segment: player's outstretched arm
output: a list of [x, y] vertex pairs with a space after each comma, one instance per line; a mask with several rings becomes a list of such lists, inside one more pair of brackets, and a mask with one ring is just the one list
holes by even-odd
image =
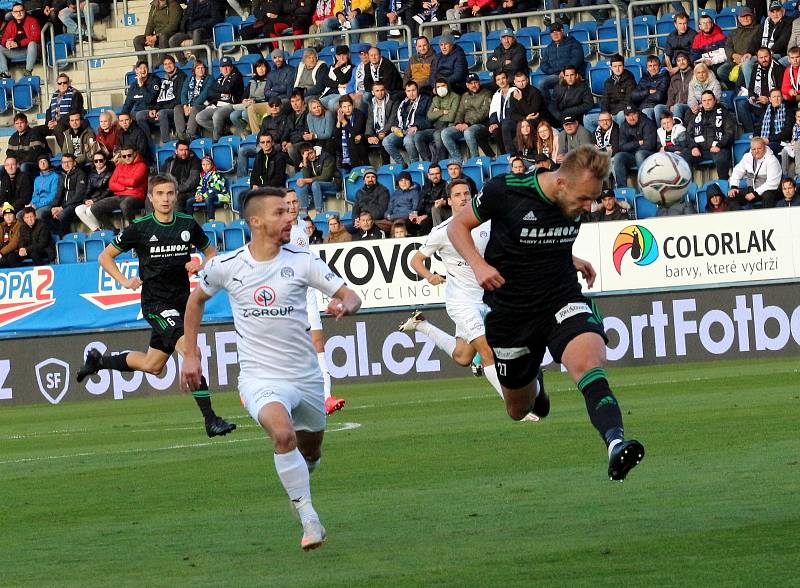
[[327, 312], [337, 320], [346, 315], [354, 314], [360, 309], [362, 302], [359, 296], [353, 291], [345, 286], [341, 286], [336, 292], [330, 301], [327, 308]]
[[196, 341], [206, 302], [211, 298], [200, 288], [196, 288], [191, 294], [187, 302], [184, 320], [183, 351], [183, 360], [181, 368], [181, 385], [184, 390], [198, 390], [202, 376], [201, 353]]
[[450, 242], [471, 267], [480, 286], [485, 290], [491, 291], [497, 289], [505, 283], [504, 279], [496, 269], [485, 261], [478, 250], [472, 238], [471, 231], [482, 223], [476, 215], [472, 207], [466, 207], [452, 219], [447, 230]]
[[587, 287], [590, 289], [592, 288], [596, 277], [596, 273], [591, 263], [578, 257], [573, 255], [573, 265], [587, 283]]
[[431, 272], [425, 267], [424, 262], [427, 257], [421, 252], [417, 251], [412, 259], [410, 263], [411, 268], [420, 276], [428, 281], [432, 285], [439, 285], [445, 283], [445, 277], [435, 273]]
[[98, 255], [98, 261], [101, 266], [114, 280], [122, 286], [129, 289], [134, 290], [138, 289], [142, 284], [142, 282], [138, 275], [128, 278], [120, 271], [114, 259], [122, 252], [111, 243]]

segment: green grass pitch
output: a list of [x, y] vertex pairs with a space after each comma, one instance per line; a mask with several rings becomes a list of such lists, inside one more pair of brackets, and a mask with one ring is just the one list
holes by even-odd
[[235, 419], [241, 428], [228, 438], [207, 440], [190, 396], [3, 408], [0, 426], [0, 586], [194, 586], [784, 586], [800, 584], [800, 383], [796, 358], [636, 368], [609, 368], [610, 378], [623, 409], [627, 432], [645, 442], [648, 456], [623, 484], [607, 480], [605, 448], [587, 418], [581, 396], [562, 373], [547, 372], [546, 381], [553, 402], [550, 417], [538, 424], [511, 422], [485, 380], [476, 378], [336, 387], [349, 404], [330, 420], [322, 464], [312, 477], [313, 500], [330, 535], [322, 550], [304, 554], [299, 547], [301, 532], [274, 471], [269, 445], [230, 392], [214, 395], [218, 413]]

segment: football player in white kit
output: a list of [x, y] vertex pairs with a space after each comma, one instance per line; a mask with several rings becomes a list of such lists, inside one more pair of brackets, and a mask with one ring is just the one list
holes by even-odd
[[[490, 308], [482, 301], [484, 292], [478, 283], [470, 266], [450, 243], [447, 233], [447, 228], [451, 219], [471, 202], [470, 186], [465, 180], [455, 179], [447, 186], [448, 202], [453, 212], [452, 217], [433, 228], [420, 250], [415, 254], [410, 263], [415, 272], [433, 285], [445, 284], [446, 311], [457, 327], [455, 336], [450, 335], [426, 320], [422, 312], [418, 310], [399, 327], [402, 332], [419, 331], [426, 335], [458, 364], [464, 366], [470, 366], [476, 353], [480, 354], [486, 378], [503, 400], [503, 394], [494, 363], [494, 357], [485, 335], [484, 319]], [[486, 222], [472, 230], [472, 236], [479, 252], [483, 252], [489, 239], [490, 223]], [[431, 272], [425, 266], [424, 261], [437, 253], [446, 267], [447, 278]], [[521, 420], [538, 422], [539, 416], [531, 412]]]
[[[317, 353], [317, 357], [324, 382], [325, 404], [326, 414], [330, 414], [343, 408], [346, 401], [331, 394], [331, 379], [325, 355], [323, 329], [317, 302], [316, 294], [314, 289], [309, 289], [307, 295], [307, 309], [311, 340]], [[304, 221], [299, 218], [300, 207], [296, 192], [292, 189], [287, 189], [285, 201], [293, 218], [293, 224], [290, 242], [303, 249], [309, 250], [308, 236], [306, 234]]]
[[236, 330], [240, 372], [238, 384], [241, 400], [250, 415], [261, 425], [272, 440], [277, 474], [300, 518], [303, 527], [302, 548], [308, 550], [320, 547], [327, 536], [311, 501], [309, 473], [319, 464], [326, 421], [322, 375], [307, 333], [306, 290], [313, 287], [331, 298], [327, 311], [337, 319], [360, 309], [361, 299], [313, 253], [290, 244], [292, 217], [284, 201], [284, 189], [263, 187], [251, 190], [243, 195], [242, 210], [252, 232], [252, 241], [236, 251], [214, 257], [202, 272], [199, 286], [190, 296], [186, 311], [185, 324], [186, 351], [181, 370], [181, 381], [185, 390], [198, 385], [202, 375], [201, 353], [197, 345], [197, 335], [206, 302], [221, 289], [227, 290]]

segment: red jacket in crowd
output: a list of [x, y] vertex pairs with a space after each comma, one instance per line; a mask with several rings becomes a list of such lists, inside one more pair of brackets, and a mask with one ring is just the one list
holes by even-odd
[[[38, 21], [30, 15], [26, 15], [22, 23], [22, 28], [25, 35], [19, 42], [21, 48], [26, 48], [30, 42], [40, 42], [41, 38], [41, 30]], [[18, 23], [16, 19], [12, 19], [7, 24], [0, 39], [0, 43], [4, 48], [8, 40], [15, 40], [18, 33]]]
[[131, 163], [118, 163], [109, 181], [109, 189], [116, 197], [133, 197], [144, 200], [147, 192], [148, 176], [148, 166], [137, 153], [136, 159]]

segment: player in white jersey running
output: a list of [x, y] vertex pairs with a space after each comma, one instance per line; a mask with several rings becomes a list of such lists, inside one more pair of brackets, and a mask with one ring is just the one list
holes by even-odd
[[[456, 179], [447, 186], [448, 203], [453, 211], [453, 215], [433, 229], [420, 249], [411, 260], [410, 265], [415, 272], [433, 285], [445, 284], [446, 311], [457, 327], [455, 336], [450, 335], [426, 320], [421, 311], [415, 311], [410, 318], [400, 325], [400, 330], [406, 332], [420, 331], [427, 336], [459, 365], [469, 366], [478, 352], [482, 360], [484, 374], [501, 399], [505, 398], [495, 368], [494, 356], [485, 336], [484, 320], [490, 309], [483, 301], [483, 290], [478, 283], [470, 266], [451, 244], [446, 230], [452, 218], [471, 202], [470, 185], [464, 180]], [[489, 239], [490, 223], [486, 222], [472, 230], [472, 237], [479, 252], [483, 252]], [[434, 273], [427, 269], [424, 262], [437, 253], [447, 270], [447, 278]], [[522, 420], [537, 421], [549, 413], [549, 402], [544, 402], [544, 394], [537, 408], [542, 414], [529, 413]]]
[[[323, 376], [326, 414], [330, 414], [343, 408], [346, 401], [331, 394], [331, 379], [325, 355], [323, 329], [317, 302], [315, 289], [309, 289], [307, 293], [307, 311], [310, 328], [311, 341], [317, 353], [318, 362]], [[290, 213], [293, 217], [293, 225], [291, 235], [291, 242], [301, 248], [309, 250], [308, 236], [306, 234], [304, 221], [299, 218], [300, 207], [296, 192], [292, 189], [287, 189], [285, 200]]]
[[283, 189], [265, 187], [251, 190], [243, 195], [242, 212], [251, 229], [252, 241], [236, 251], [212, 259], [202, 272], [199, 286], [188, 299], [185, 320], [186, 351], [181, 371], [181, 381], [185, 389], [195, 389], [202, 376], [201, 353], [196, 343], [205, 303], [221, 289], [227, 290], [236, 330], [240, 372], [238, 385], [242, 402], [249, 413], [264, 429], [273, 442], [275, 467], [279, 478], [300, 518], [303, 527], [302, 548], [308, 550], [320, 547], [327, 536], [311, 501], [309, 473], [319, 464], [326, 420], [324, 407], [322, 374], [307, 333], [306, 290], [313, 287], [332, 299], [326, 310], [337, 319], [360, 309], [361, 299], [313, 253], [290, 244], [292, 218], [285, 203]]

